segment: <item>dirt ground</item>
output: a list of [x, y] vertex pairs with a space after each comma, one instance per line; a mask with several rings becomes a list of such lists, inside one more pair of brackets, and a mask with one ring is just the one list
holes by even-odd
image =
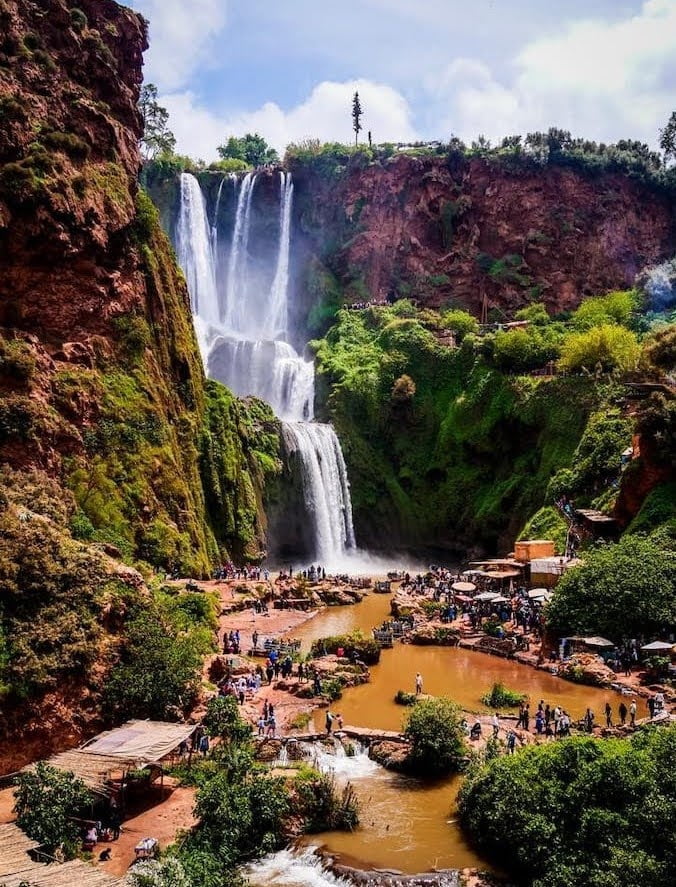
[[[158, 802], [155, 798], [151, 799], [154, 805], [134, 813], [124, 821], [119, 840], [109, 843], [99, 843], [93, 852], [96, 866], [112, 875], [123, 876], [135, 859], [134, 846], [145, 837], [152, 837], [157, 839], [162, 850], [175, 841], [177, 831], [192, 828], [196, 823], [193, 813], [195, 798], [195, 789], [190, 787], [176, 787], [171, 780], [165, 778], [164, 799]], [[99, 853], [107, 848], [111, 848], [111, 859], [107, 862], [97, 862]], [[159, 794], [159, 787], [154, 790]]]
[[14, 821], [16, 817], [13, 811], [14, 801], [14, 787], [9, 787], [4, 789], [0, 790], [0, 824], [10, 823]]

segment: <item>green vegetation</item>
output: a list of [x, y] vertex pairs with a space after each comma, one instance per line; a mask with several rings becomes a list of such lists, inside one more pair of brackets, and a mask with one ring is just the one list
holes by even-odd
[[[104, 703], [109, 713], [119, 722], [131, 718], [169, 719], [189, 711], [196, 700], [199, 688], [201, 666], [205, 655], [215, 649], [216, 601], [206, 599], [199, 594], [168, 597], [158, 593], [152, 601], [134, 609], [127, 625], [126, 638], [120, 662], [114, 666], [105, 684]], [[224, 729], [226, 713], [211, 709], [209, 725]]]
[[335, 654], [338, 649], [343, 649], [345, 657], [352, 659], [356, 657], [369, 665], [379, 663], [381, 648], [374, 639], [365, 637], [361, 631], [357, 629], [348, 634], [315, 639], [312, 643], [310, 655], [314, 658], [327, 654]]
[[415, 704], [419, 701], [419, 696], [414, 693], [409, 692], [399, 689], [394, 697], [394, 702], [399, 705], [406, 706], [411, 706]]
[[526, 522], [519, 535], [519, 540], [539, 539], [552, 540], [555, 545], [555, 553], [561, 555], [565, 553], [568, 525], [557, 508], [553, 506], [545, 506], [540, 509]]
[[67, 859], [76, 856], [80, 845], [80, 826], [72, 819], [77, 816], [86, 816], [89, 812], [93, 799], [85, 784], [71, 773], [58, 770], [43, 762], [38, 762], [34, 770], [22, 773], [18, 776], [15, 794], [15, 811], [17, 815], [17, 825], [31, 838], [44, 846], [47, 853], [52, 853], [61, 846]]
[[547, 608], [547, 621], [549, 626], [560, 635], [570, 634], [601, 635], [617, 642], [643, 636], [651, 639], [676, 628], [676, 564], [672, 553], [668, 552], [655, 540], [637, 535], [624, 536], [618, 544], [600, 544], [586, 552], [583, 564], [568, 571], [563, 575]]
[[226, 144], [218, 146], [218, 153], [222, 160], [238, 160], [252, 167], [256, 167], [268, 164], [279, 163], [279, 157], [274, 148], [270, 147], [262, 136], [257, 133], [248, 133], [242, 137], [230, 136]]
[[[500, 333], [478, 339], [463, 316], [464, 337], [459, 348], [440, 346], [430, 328], [448, 328], [448, 318], [431, 311], [419, 311], [404, 300], [392, 306], [339, 312], [336, 323], [315, 346], [319, 383], [329, 386], [328, 411], [339, 433], [348, 465], [356, 523], [362, 538], [404, 539], [408, 543], [456, 538], [459, 544], [471, 540], [493, 545], [505, 530], [514, 534], [543, 502], [551, 475], [570, 464], [590, 414], [607, 398], [607, 381], [583, 376], [568, 378], [511, 377], [493, 366], [493, 341], [511, 340], [513, 333]], [[562, 334], [558, 324], [550, 327], [534, 325], [526, 337], [546, 341]], [[393, 389], [407, 376], [406, 401], [392, 400]], [[520, 366], [529, 364], [519, 356]]]
[[461, 721], [460, 708], [447, 698], [441, 697], [432, 699], [422, 699], [413, 706], [405, 722], [404, 735], [411, 744], [411, 749], [406, 765], [423, 776], [440, 776], [459, 769], [467, 753]]
[[625, 372], [636, 368], [640, 351], [636, 336], [631, 331], [616, 325], [604, 324], [579, 333], [570, 335], [562, 345], [559, 364], [562, 369], [571, 372], [583, 370], [590, 372], [598, 371], [605, 372], [616, 370]]
[[676, 811], [676, 781], [673, 763], [676, 752], [676, 727], [640, 731], [629, 740], [577, 738], [526, 748], [511, 756], [497, 757], [471, 774], [462, 787], [459, 798], [460, 822], [478, 848], [511, 876], [532, 887], [568, 887], [574, 883], [591, 887], [634, 887], [638, 884], [665, 887], [672, 884], [676, 870], [676, 844], [672, 822]]
[[512, 690], [498, 682], [493, 684], [490, 690], [480, 698], [481, 703], [489, 707], [498, 709], [503, 708], [513, 708], [519, 705], [525, 699], [524, 695]]
[[148, 160], [161, 156], [172, 155], [176, 144], [176, 139], [168, 127], [169, 114], [167, 110], [158, 103], [158, 91], [156, 86], [150, 82], [142, 86], [139, 101], [139, 109], [143, 122], [143, 135], [141, 141], [141, 147], [144, 158]]

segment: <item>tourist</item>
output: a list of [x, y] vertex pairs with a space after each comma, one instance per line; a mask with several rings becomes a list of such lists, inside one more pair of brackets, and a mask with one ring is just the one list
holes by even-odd
[[592, 733], [594, 724], [594, 714], [588, 706], [584, 718], [584, 724], [586, 732]]
[[630, 726], [635, 728], [635, 722], [637, 707], [635, 699], [632, 699], [629, 709], [630, 719]]
[[529, 703], [526, 703], [524, 708], [523, 717], [523, 728], [527, 731], [529, 730], [530, 712], [530, 708]]
[[200, 739], [199, 750], [205, 758], [209, 750], [209, 737], [205, 732]]
[[415, 695], [422, 695], [423, 684], [423, 680], [422, 675], [418, 672], [415, 678]]
[[618, 708], [620, 720], [621, 725], [625, 725], [626, 721], [627, 713], [627, 707], [623, 700], [619, 705], [619, 710]]
[[654, 707], [655, 713], [659, 713], [663, 710], [665, 701], [664, 695], [660, 690], [655, 694], [654, 701]]
[[327, 735], [330, 735], [332, 731], [333, 716], [329, 709], [327, 710], [325, 719], [325, 723]]
[[606, 727], [612, 727], [612, 709], [610, 704], [607, 700], [605, 704]]
[[313, 679], [313, 695], [321, 695], [322, 690], [320, 680], [319, 673], [315, 669]]
[[496, 738], [498, 737], [500, 726], [499, 718], [497, 713], [494, 713], [491, 719], [491, 722], [493, 730], [493, 737]]
[[535, 721], [535, 731], [537, 735], [542, 735], [544, 730], [544, 726], [545, 722], [544, 717], [544, 712], [540, 709], [536, 712]]
[[258, 721], [258, 736], [264, 736], [265, 731], [266, 719], [262, 714]]
[[259, 636], [258, 630], [254, 630], [252, 637], [253, 648], [256, 649]]
[[514, 754], [516, 741], [516, 734], [514, 730], [510, 730], [507, 736], [507, 754]]
[[269, 716], [269, 704], [267, 699], [264, 701], [262, 713], [262, 717], [266, 722]]
[[473, 725], [470, 731], [470, 740], [477, 740], [481, 737], [482, 731], [481, 723], [477, 720]]
[[273, 712], [268, 718], [267, 725], [267, 736], [275, 737], [276, 733], [276, 719]]
[[343, 718], [341, 714], [337, 712], [336, 717], [336, 719], [339, 731], [340, 730], [342, 730], [343, 726]]
[[649, 713], [650, 719], [654, 718], [656, 705], [655, 704], [655, 698], [651, 696], [648, 698], [647, 702]]
[[554, 735], [556, 736], [559, 731], [562, 714], [562, 710], [558, 704], [554, 710]]
[[300, 683], [303, 683], [305, 678], [305, 674], [304, 667], [302, 662], [299, 662], [298, 665], [297, 673], [298, 679]]

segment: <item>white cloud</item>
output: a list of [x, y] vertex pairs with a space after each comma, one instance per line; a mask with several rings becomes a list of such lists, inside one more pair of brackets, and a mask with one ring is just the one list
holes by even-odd
[[666, 121], [673, 108], [676, 73], [676, 0], [646, 0], [637, 15], [610, 24], [600, 20], [586, 20], [573, 23], [556, 36], [538, 39], [525, 46], [514, 59], [515, 77], [510, 84], [500, 83], [486, 65], [472, 60], [454, 60], [429, 91], [446, 135], [452, 131], [469, 141], [481, 132], [494, 139], [513, 133], [547, 129], [553, 125], [568, 129], [575, 134], [604, 141], [635, 137], [655, 145], [658, 127]]
[[170, 126], [177, 138], [177, 151], [208, 160], [216, 159], [216, 149], [230, 134], [241, 135], [247, 132], [257, 132], [281, 152], [287, 144], [309, 138], [318, 138], [323, 141], [349, 142], [351, 138], [351, 103], [354, 92], [358, 89], [364, 113], [362, 139], [366, 140], [367, 131], [371, 130], [375, 141], [405, 141], [417, 138], [411, 119], [411, 109], [402, 95], [389, 86], [359, 79], [341, 83], [325, 81], [317, 85], [305, 101], [287, 111], [270, 101], [257, 109], [220, 116], [200, 105], [191, 91], [163, 95], [160, 100], [170, 113]]
[[226, 0], [154, 0], [133, 0], [133, 7], [150, 21], [150, 48], [145, 56], [146, 80], [157, 83], [162, 91], [180, 88], [198, 68], [214, 64], [214, 39], [224, 28], [226, 21]]

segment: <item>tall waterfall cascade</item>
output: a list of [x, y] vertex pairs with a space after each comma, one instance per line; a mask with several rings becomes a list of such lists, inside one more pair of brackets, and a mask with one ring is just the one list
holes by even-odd
[[231, 176], [236, 192], [234, 223], [227, 251], [227, 260], [223, 261], [218, 227], [219, 213], [226, 177], [219, 184], [212, 224], [208, 221], [206, 200], [194, 175], [182, 173], [180, 211], [176, 231], [177, 256], [186, 278], [201, 352], [207, 374], [229, 386], [239, 396], [255, 395], [268, 402], [282, 421], [286, 451], [299, 466], [306, 517], [312, 529], [314, 559], [328, 568], [338, 566], [343, 556], [356, 548], [348, 477], [340, 444], [332, 425], [314, 422], [315, 371], [313, 361], [299, 354], [291, 343], [289, 288], [291, 253], [291, 223], [294, 186], [290, 172], [279, 172], [279, 215], [275, 262], [267, 276], [257, 260], [252, 241], [252, 209], [259, 173], [247, 173], [240, 181]]

